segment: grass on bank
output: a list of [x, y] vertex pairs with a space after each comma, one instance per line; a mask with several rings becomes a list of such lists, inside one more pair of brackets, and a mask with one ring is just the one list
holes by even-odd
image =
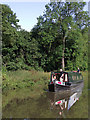
[[5, 107], [11, 100], [16, 99], [22, 100], [24, 99], [28, 99], [28, 97], [30, 98], [37, 97], [45, 91], [43, 89], [47, 88], [50, 77], [50, 74], [46, 72], [45, 74], [45, 72], [37, 71], [29, 71], [23, 70], [19, 70], [17, 71], [8, 71], [4, 73], [3, 72], [2, 85], [2, 97], [3, 101], [2, 103], [2, 107]]
[[2, 82], [3, 80], [2, 84], [3, 82], [2, 89], [3, 91], [10, 90], [14, 90], [20, 88], [24, 88], [28, 87], [32, 88], [33, 85], [33, 88], [36, 84], [43, 85], [43, 84], [47, 84], [47, 83], [49, 79], [49, 74], [47, 73], [41, 72], [37, 71], [39, 72], [35, 71], [29, 71], [21, 70], [23, 71], [19, 70], [21, 71], [12, 71], [14, 72], [10, 71], [3, 74], [3, 77]]

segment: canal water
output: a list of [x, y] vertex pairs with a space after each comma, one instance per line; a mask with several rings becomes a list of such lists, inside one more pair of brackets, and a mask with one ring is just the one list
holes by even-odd
[[[56, 92], [57, 93], [45, 91], [39, 98], [35, 99], [30, 98], [26, 100], [22, 101], [15, 100], [8, 104], [3, 110], [3, 118], [80, 118], [87, 118], [88, 113], [88, 109], [83, 105], [86, 105], [87, 100], [82, 103], [85, 96], [83, 94], [83, 85], [77, 88], [72, 92], [68, 91]], [[86, 109], [87, 110], [82, 110], [82, 109]]]

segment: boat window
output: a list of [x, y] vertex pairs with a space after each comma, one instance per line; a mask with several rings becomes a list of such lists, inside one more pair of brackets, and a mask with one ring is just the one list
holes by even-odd
[[73, 80], [76, 80], [77, 78], [78, 77], [74, 75], [72, 76]]
[[[58, 74], [56, 73], [54, 74], [52, 74], [51, 81], [55, 80], [56, 78], [58, 81]], [[55, 78], [55, 76], [56, 76], [56, 77]]]
[[63, 81], [64, 77], [64, 75], [63, 73], [60, 77], [60, 81]]
[[79, 80], [79, 76], [77, 76], [77, 80]]
[[60, 78], [61, 74], [59, 73], [56, 74], [56, 78], [59, 82], [60, 80]]
[[52, 78], [51, 81], [55, 80], [55, 76], [57, 76], [52, 74]]
[[68, 80], [68, 77], [66, 73], [65, 75], [65, 82], [69, 81]]

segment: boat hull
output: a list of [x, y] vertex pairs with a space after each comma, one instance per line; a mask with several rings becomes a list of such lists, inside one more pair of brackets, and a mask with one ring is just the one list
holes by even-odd
[[66, 90], [68, 91], [73, 90], [78, 87], [80, 87], [81, 83], [83, 84], [83, 81], [81, 81], [77, 83], [71, 83], [71, 85], [64, 85], [66, 86], [62, 85], [54, 84], [49, 84], [48, 87], [49, 91], [52, 92], [63, 91], [61, 90], [65, 91], [63, 90], [67, 91]]

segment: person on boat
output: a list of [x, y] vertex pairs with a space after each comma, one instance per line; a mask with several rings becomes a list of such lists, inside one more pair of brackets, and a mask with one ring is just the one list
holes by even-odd
[[60, 73], [59, 78], [62, 78], [63, 80], [63, 74], [64, 76], [63, 72], [62, 68], [61, 70], [60, 68]]
[[60, 79], [59, 79], [61, 83], [61, 85], [65, 85], [65, 82], [63, 82], [64, 78], [64, 74], [63, 73], [60, 77]]
[[57, 82], [56, 76], [54, 73], [52, 81], [55, 83], [56, 80]]
[[80, 69], [78, 68], [77, 72], [81, 73], [80, 72]]
[[61, 72], [64, 70], [60, 69], [60, 73]]
[[72, 71], [75, 72], [79, 72], [80, 74], [80, 71], [79, 66], [77, 71]]
[[63, 73], [63, 71], [64, 70], [60, 69], [60, 76], [58, 77], [61, 77]]

